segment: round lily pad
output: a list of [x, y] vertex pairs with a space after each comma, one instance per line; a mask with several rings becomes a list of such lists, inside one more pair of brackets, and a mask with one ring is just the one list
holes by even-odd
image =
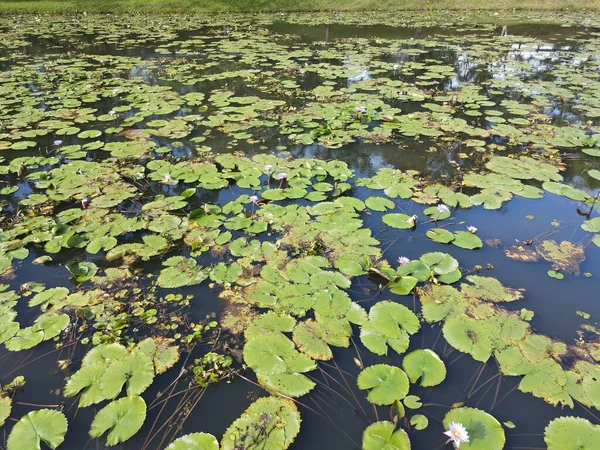
[[367, 397], [370, 402], [379, 405], [391, 405], [397, 400], [403, 399], [408, 392], [409, 386], [408, 376], [402, 370], [397, 367], [384, 364], [379, 364], [368, 367], [359, 374], [357, 381], [358, 387], [363, 390], [369, 389], [370, 391]]
[[506, 441], [504, 430], [501, 424], [492, 416], [484, 411], [474, 408], [464, 407], [451, 409], [444, 418], [443, 423], [445, 428], [448, 429], [451, 422], [461, 423], [466, 429], [469, 437], [469, 442], [461, 443], [459, 447], [463, 450], [502, 450]]

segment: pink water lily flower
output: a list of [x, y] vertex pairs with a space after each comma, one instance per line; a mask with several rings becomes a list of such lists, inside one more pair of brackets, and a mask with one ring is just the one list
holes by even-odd
[[250, 197], [249, 195], [249, 199], [252, 203], [257, 204], [258, 200], [258, 197], [255, 195], [251, 195]]
[[469, 438], [468, 433], [465, 427], [461, 424], [457, 422], [451, 422], [448, 431], [444, 432], [443, 434], [449, 437], [447, 443], [452, 442], [457, 450], [459, 449], [461, 443], [469, 443]]
[[288, 176], [287, 173], [282, 172], [277, 175], [277, 177], [280, 181], [281, 180], [287, 179]]
[[437, 205], [437, 208], [440, 213], [449, 212], [450, 210], [448, 206], [444, 204], [441, 204]]
[[398, 263], [401, 265], [405, 265], [410, 263], [411, 262], [410, 259], [404, 256], [402, 256], [398, 258]]
[[57, 140], [53, 141], [53, 144], [56, 146], [58, 146], [62, 144], [64, 142], [61, 140]]

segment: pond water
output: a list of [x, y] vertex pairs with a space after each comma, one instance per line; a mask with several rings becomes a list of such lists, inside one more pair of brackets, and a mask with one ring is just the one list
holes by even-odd
[[[470, 436], [460, 449], [592, 449], [600, 436], [600, 331], [596, 321], [600, 313], [600, 215], [596, 203], [600, 185], [600, 19], [573, 15], [469, 16], [448, 13], [386, 16], [367, 13], [335, 15], [177, 16], [25, 16], [0, 18], [0, 270], [2, 274], [0, 330], [2, 449], [34, 449], [39, 440], [64, 449], [163, 449], [181, 435], [202, 432], [214, 435], [224, 449], [380, 449], [388, 437], [375, 438], [373, 424], [384, 434], [397, 430], [385, 449], [432, 449], [453, 448], [444, 433], [451, 421], [462, 422]], [[255, 400], [279, 393], [275, 406], [238, 419]], [[216, 443], [205, 435], [206, 443], [169, 448], [215, 449]], [[45, 417], [29, 413], [43, 409], [54, 411]], [[25, 385], [7, 385], [21, 375]]]

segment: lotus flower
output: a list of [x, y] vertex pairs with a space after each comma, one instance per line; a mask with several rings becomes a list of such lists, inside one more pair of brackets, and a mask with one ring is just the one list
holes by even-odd
[[449, 426], [449, 430], [443, 433], [445, 435], [449, 437], [447, 443], [452, 442], [457, 449], [459, 449], [461, 443], [465, 443], [469, 442], [469, 438], [468, 433], [466, 429], [462, 424], [455, 422], [451, 422]]
[[440, 213], [449, 212], [450, 210], [448, 206], [444, 204], [441, 204], [437, 205], [437, 208]]
[[404, 256], [402, 256], [398, 258], [398, 263], [401, 265], [405, 265], [410, 263], [410, 259]]
[[476, 233], [478, 229], [476, 227], [472, 226], [468, 226], [467, 229], [470, 233], [474, 234]]

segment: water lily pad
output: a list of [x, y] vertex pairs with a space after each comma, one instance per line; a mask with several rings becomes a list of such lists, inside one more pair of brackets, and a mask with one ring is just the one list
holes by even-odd
[[152, 359], [147, 355], [139, 351], [134, 351], [111, 363], [106, 369], [101, 381], [101, 390], [105, 398], [112, 399], [118, 396], [125, 384], [128, 396], [133, 396], [140, 395], [151, 385], [154, 378], [154, 368]]
[[401, 400], [407, 395], [409, 387], [409, 382], [406, 373], [400, 369], [396, 367], [384, 364], [377, 364], [362, 370], [357, 379], [358, 388], [364, 390], [369, 389], [370, 391], [367, 398], [370, 402], [379, 405], [391, 405], [397, 400]]
[[479, 300], [497, 303], [498, 302], [512, 302], [523, 298], [523, 289], [516, 289], [503, 286], [500, 281], [492, 277], [486, 277], [474, 275], [471, 275], [466, 278], [471, 284], [464, 283], [460, 285], [463, 293]]
[[452, 244], [462, 248], [469, 249], [477, 249], [483, 247], [483, 243], [479, 237], [475, 234], [467, 231], [455, 231], [454, 234], [454, 239], [452, 242]]
[[205, 280], [209, 275], [200, 267], [199, 267], [194, 259], [181, 256], [175, 256], [177, 257], [172, 257], [163, 262], [163, 266], [167, 266], [160, 273], [157, 281], [159, 286], [167, 288], [176, 288], [198, 284]]
[[423, 350], [416, 350], [406, 355], [402, 361], [403, 368], [412, 383], [416, 383], [421, 377], [421, 386], [428, 387], [438, 385], [446, 378], [446, 368], [443, 362], [436, 353], [428, 349]]
[[0, 426], [3, 426], [6, 420], [10, 415], [12, 408], [12, 399], [9, 397], [0, 397]]
[[391, 227], [401, 229], [411, 229], [414, 225], [414, 221], [411, 220], [411, 217], [405, 214], [397, 213], [393, 213], [389, 214], [382, 215], [382, 219], [385, 224]]
[[420, 326], [418, 319], [406, 306], [389, 301], [381, 301], [374, 305], [369, 312], [369, 321], [361, 327], [361, 331], [360, 338], [364, 345], [371, 351], [379, 355], [387, 354], [388, 345], [394, 349], [397, 353], [403, 353], [408, 348], [409, 342], [409, 336], [415, 333], [419, 330]]
[[600, 438], [600, 426], [591, 423], [587, 420], [582, 418], [566, 416], [555, 419], [548, 424], [544, 431], [544, 440], [549, 450], [567, 450], [590, 449], [595, 448]]
[[385, 212], [389, 209], [393, 209], [396, 206], [394, 202], [384, 197], [370, 197], [365, 200], [365, 205], [370, 209], [377, 211], [381, 211]]
[[219, 444], [217, 440], [213, 435], [206, 433], [191, 433], [178, 438], [165, 448], [165, 450], [219, 450]]
[[92, 262], [71, 262], [67, 264], [67, 267], [74, 277], [77, 282], [80, 283], [88, 280], [94, 277], [98, 270], [98, 267]]
[[[285, 450], [292, 444], [300, 429], [300, 414], [293, 402], [279, 397], [260, 398], [247, 408], [241, 416], [225, 431], [221, 444], [221, 450], [234, 450], [242, 446], [257, 445], [256, 438], [261, 449], [268, 450]], [[258, 425], [266, 422], [267, 431], [264, 435], [255, 437], [255, 430]]]
[[411, 425], [413, 425], [416, 430], [422, 430], [428, 427], [429, 422], [427, 417], [421, 414], [417, 414], [413, 416], [412, 416], [410, 420]]
[[7, 450], [32, 450], [39, 449], [42, 441], [51, 449], [55, 449], [63, 442], [68, 426], [66, 417], [59, 411], [47, 409], [40, 409], [42, 410], [33, 411], [22, 417], [13, 428], [7, 440]]
[[456, 422], [461, 424], [466, 428], [469, 438], [469, 442], [459, 444], [461, 449], [472, 450], [502, 450], [506, 441], [504, 430], [501, 424], [492, 416], [484, 411], [474, 408], [464, 407], [452, 409], [444, 416], [443, 424], [447, 430], [451, 422]]
[[455, 238], [454, 234], [451, 232], [441, 228], [435, 228], [427, 231], [426, 236], [436, 242], [446, 244], [452, 242]]
[[140, 396], [132, 396], [130, 397], [125, 397], [110, 403], [99, 411], [94, 418], [89, 433], [92, 438], [98, 438], [106, 432], [108, 432], [106, 443], [107, 446], [113, 446], [118, 444], [127, 440], [137, 433], [144, 423], [146, 416], [146, 403]]
[[411, 448], [409, 437], [406, 432], [402, 429], [395, 430], [395, 427], [393, 423], [385, 421], [381, 421], [372, 424], [367, 427], [363, 433], [362, 446], [362, 450], [410, 450]]

